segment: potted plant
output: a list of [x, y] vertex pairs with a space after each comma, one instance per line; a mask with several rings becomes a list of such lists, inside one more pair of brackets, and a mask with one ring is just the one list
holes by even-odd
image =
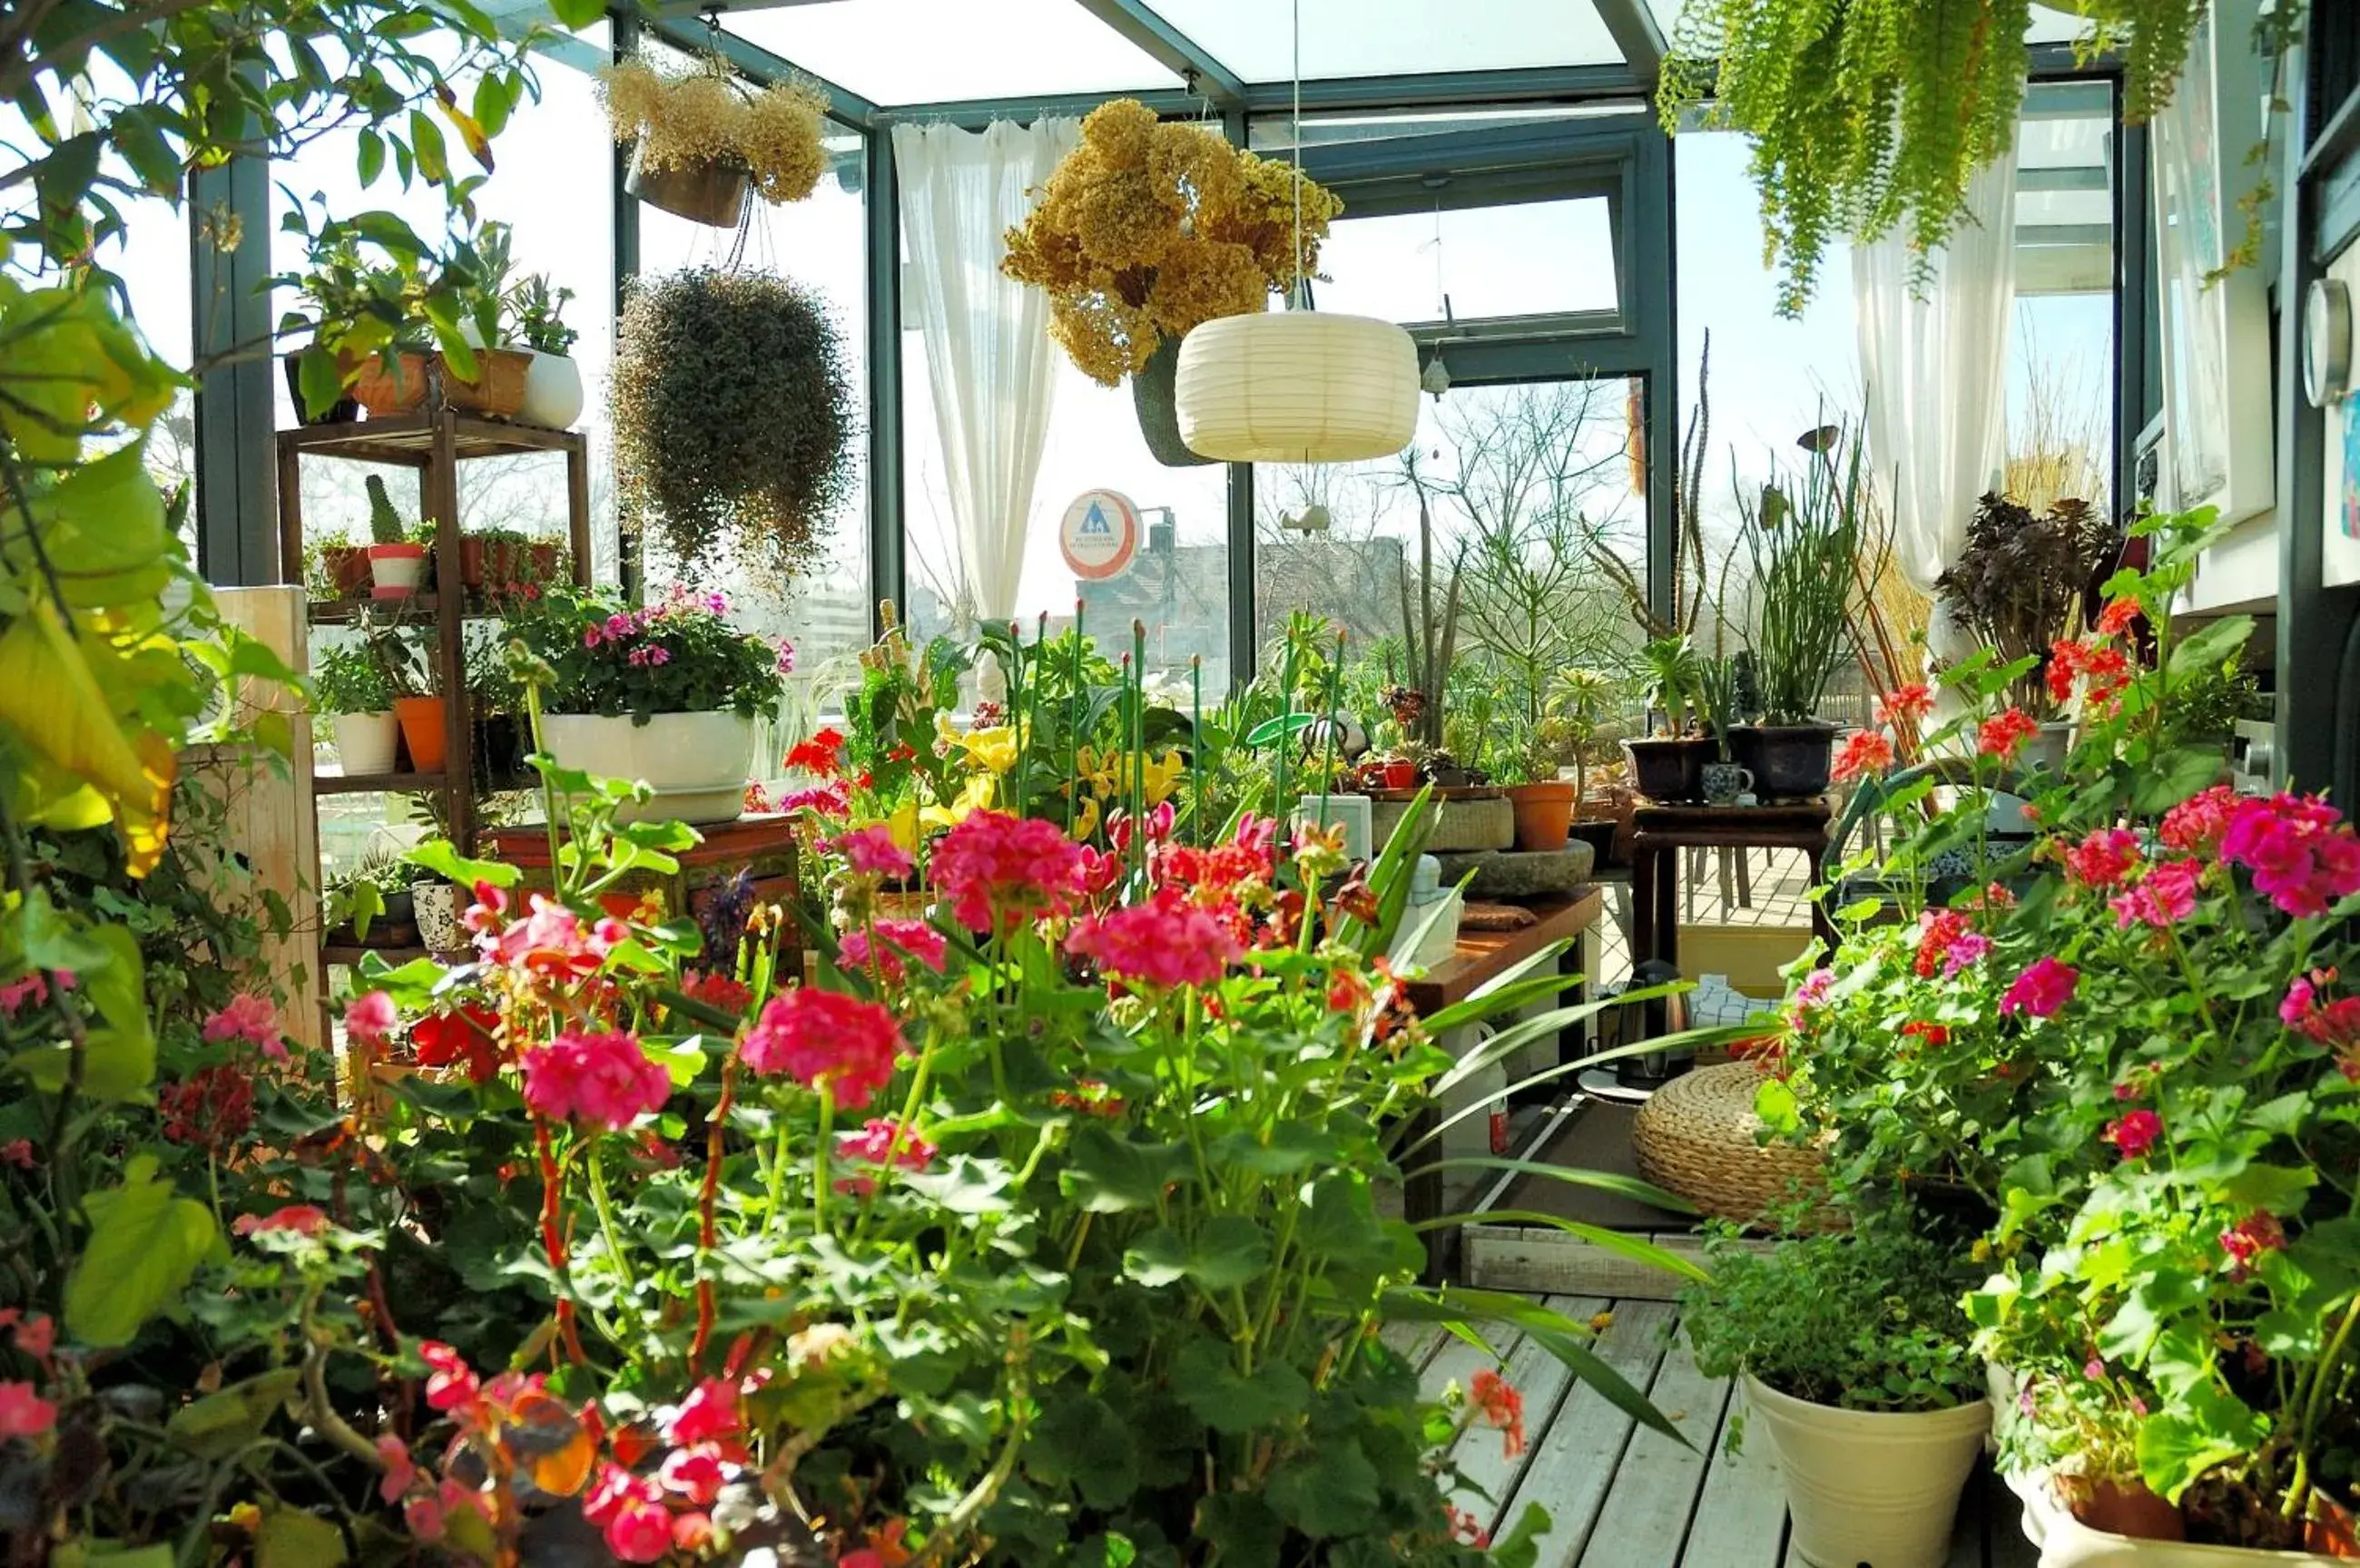
[[382, 949], [414, 947], [420, 941], [411, 887], [415, 869], [383, 846], [371, 846], [352, 869], [331, 882], [326, 890], [322, 918], [331, 942]]
[[365, 481], [369, 502], [371, 543], [366, 549], [373, 586], [372, 596], [378, 600], [406, 599], [419, 592], [430, 565], [427, 546], [412, 538], [399, 511], [394, 507], [384, 477], [371, 473]]
[[367, 597], [373, 579], [367, 547], [354, 544], [341, 528], [323, 532], [315, 542], [319, 569], [317, 580], [321, 597], [333, 601]]
[[502, 527], [493, 527], [464, 532], [461, 540], [461, 567], [464, 586], [472, 590], [489, 588], [497, 594], [529, 581], [530, 537], [518, 530]]
[[724, 561], [773, 577], [792, 578], [823, 560], [827, 531], [854, 491], [853, 412], [845, 346], [825, 301], [814, 289], [779, 278], [698, 268], [636, 281], [622, 314], [610, 395], [617, 477], [617, 506], [626, 527], [650, 528], [684, 574], [711, 570]]
[[626, 193], [691, 221], [725, 229], [738, 224], [749, 189], [771, 203], [800, 201], [810, 194], [828, 165], [824, 136], [828, 99], [814, 86], [802, 81], [756, 90], [739, 80], [727, 60], [716, 53], [674, 74], [640, 57], [625, 58], [602, 74], [601, 90], [617, 142], [633, 144], [633, 159], [625, 182]]
[[1702, 765], [1700, 776], [1702, 796], [1709, 803], [1730, 804], [1750, 789], [1754, 779], [1748, 770], [1732, 760], [1731, 742], [1738, 713], [1739, 687], [1737, 660], [1730, 658], [1713, 657], [1698, 660], [1695, 693], [1697, 709], [1713, 746], [1712, 758]]
[[1818, 710], [1831, 679], [1851, 655], [1851, 609], [1863, 537], [1862, 443], [1836, 425], [1808, 431], [1799, 443], [1810, 453], [1799, 485], [1790, 491], [1773, 479], [1752, 500], [1740, 492], [1741, 534], [1752, 560], [1754, 589], [1746, 646], [1761, 703], [1760, 723], [1732, 728], [1729, 746], [1735, 761], [1754, 777], [1756, 792], [1765, 800], [1809, 799], [1828, 789], [1836, 726], [1820, 718]]
[[579, 333], [563, 321], [563, 309], [573, 297], [571, 289], [554, 288], [545, 274], [534, 274], [522, 280], [508, 294], [507, 302], [513, 324], [509, 342], [521, 344], [532, 357], [517, 418], [522, 422], [553, 430], [570, 430], [584, 409], [584, 390], [578, 368], [569, 352]]
[[634, 814], [694, 822], [727, 822], [739, 816], [751, 765], [756, 720], [777, 708], [790, 652], [730, 625], [720, 594], [695, 594], [678, 585], [657, 605], [633, 608], [606, 591], [552, 584], [540, 598], [508, 612], [508, 629], [556, 678], [544, 695], [540, 741], [563, 768], [647, 782], [656, 795]]
[[533, 536], [527, 540], [526, 573], [522, 580], [529, 584], [544, 584], [557, 580], [568, 550], [567, 545], [562, 540], [545, 536]]
[[1574, 772], [1575, 799], [1568, 836], [1591, 844], [1598, 866], [1608, 865], [1616, 827], [1612, 802], [1592, 797], [1591, 786], [1603, 762], [1620, 754], [1608, 733], [1620, 686], [1611, 674], [1594, 668], [1577, 666], [1558, 670], [1549, 691], [1553, 712], [1549, 723], [1557, 725]]
[[272, 278], [272, 287], [291, 289], [300, 300], [279, 318], [280, 336], [309, 332], [311, 350], [285, 356], [283, 365], [295, 414], [301, 424], [351, 423], [366, 403], [373, 413], [391, 413], [416, 407], [425, 395], [425, 354], [432, 338], [417, 310], [424, 284], [416, 263], [400, 257], [369, 260], [356, 234], [347, 225], [329, 222], [311, 233], [300, 209], [293, 219], [306, 236], [306, 270]]
[[1647, 677], [1647, 699], [1657, 726], [1648, 736], [1624, 739], [1621, 744], [1637, 792], [1649, 800], [1666, 802], [1691, 802], [1703, 796], [1703, 766], [1714, 756], [1714, 742], [1690, 735], [1690, 715], [1700, 681], [1701, 661], [1690, 639], [1685, 635], [1655, 638], [1642, 649], [1642, 662]]
[[1791, 1512], [1793, 1550], [1808, 1563], [1883, 1568], [1939, 1568], [1946, 1561], [1958, 1500], [1992, 1422], [1984, 1373], [1967, 1347], [1972, 1331], [1959, 1301], [1967, 1281], [1957, 1252], [1917, 1230], [1918, 1215], [1863, 1213], [1850, 1230], [1784, 1238], [1764, 1252], [1722, 1231], [1707, 1243], [1711, 1280], [1685, 1292], [1681, 1322], [1705, 1376], [1743, 1378], [1747, 1429], [1760, 1427], [1775, 1451]]
[[1207, 463], [1179, 439], [1173, 384], [1182, 337], [1204, 321], [1262, 310], [1273, 290], [1284, 295], [1317, 271], [1319, 246], [1343, 203], [1295, 169], [1235, 147], [1212, 126], [1190, 121], [1164, 121], [1135, 100], [1103, 103], [1083, 120], [1081, 142], [1059, 162], [1023, 225], [1010, 233], [1002, 272], [1051, 296], [1051, 332], [1082, 373], [1110, 388], [1131, 376], [1142, 434], [1158, 461], [1176, 466]]
[[381, 663], [363, 643], [327, 649], [312, 677], [318, 710], [330, 717], [334, 746], [343, 769], [347, 776], [381, 775], [394, 772], [399, 730], [393, 708], [394, 691]]
[[447, 751], [444, 695], [432, 691], [432, 662], [413, 641], [420, 629], [404, 625], [398, 604], [389, 617], [368, 613], [356, 625], [361, 637], [360, 649], [376, 666], [390, 701], [411, 772], [432, 774], [442, 769]]
[[522, 723], [521, 692], [503, 654], [504, 637], [472, 639], [466, 650], [464, 665], [473, 740], [474, 788], [480, 796], [512, 788], [525, 773], [526, 745]]

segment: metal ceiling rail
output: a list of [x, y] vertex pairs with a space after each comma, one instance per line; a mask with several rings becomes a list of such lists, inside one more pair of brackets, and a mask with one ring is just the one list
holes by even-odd
[[738, 71], [764, 84], [799, 78], [814, 84], [828, 97], [831, 115], [857, 128], [867, 129], [881, 112], [877, 103], [812, 72], [724, 27], [711, 28], [694, 19], [665, 16], [641, 20], [644, 29], [672, 47], [695, 55], [716, 49]]
[[1650, 88], [1656, 82], [1667, 49], [1664, 36], [1646, 0], [1594, 0], [1596, 12], [1620, 49], [1631, 71]]
[[1193, 90], [1224, 110], [1245, 105], [1247, 87], [1236, 73], [1140, 0], [1076, 0], [1076, 5], [1190, 84]]
[[[1306, 80], [1302, 84], [1302, 108], [1307, 113], [1585, 102], [1648, 96], [1651, 87], [1624, 64], [1515, 68]], [[1250, 114], [1285, 114], [1292, 105], [1294, 89], [1289, 82], [1248, 83], [1245, 102]]]

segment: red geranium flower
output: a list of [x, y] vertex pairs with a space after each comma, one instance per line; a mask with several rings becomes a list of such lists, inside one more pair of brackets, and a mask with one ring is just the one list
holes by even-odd
[[1839, 781], [1863, 777], [1880, 775], [1892, 766], [1896, 755], [1892, 741], [1878, 729], [1864, 729], [1852, 733], [1839, 752], [1831, 767], [1831, 778]]
[[903, 1043], [897, 1021], [883, 1006], [832, 991], [800, 985], [770, 1001], [740, 1048], [741, 1060], [757, 1074], [789, 1074], [811, 1088], [828, 1087], [839, 1106], [857, 1110], [868, 1106], [874, 1094], [890, 1083]]
[[1995, 757], [2005, 762], [2012, 762], [2024, 744], [2038, 733], [2039, 724], [2020, 709], [2012, 706], [1996, 716], [1982, 723], [1978, 735], [1978, 750], [1983, 756]]
[[469, 1078], [475, 1083], [486, 1083], [497, 1075], [502, 1064], [502, 1053], [494, 1032], [500, 1022], [496, 1010], [477, 1005], [464, 1005], [453, 1012], [431, 1014], [412, 1026], [410, 1037], [420, 1065], [434, 1069], [464, 1062]]
[[791, 770], [799, 770], [824, 777], [832, 777], [840, 769], [846, 740], [842, 734], [832, 728], [823, 728], [791, 749], [784, 758], [784, 767]]

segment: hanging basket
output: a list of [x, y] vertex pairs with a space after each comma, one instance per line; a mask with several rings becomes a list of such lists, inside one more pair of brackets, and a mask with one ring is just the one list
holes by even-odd
[[642, 152], [636, 155], [625, 179], [624, 191], [639, 200], [689, 221], [722, 229], [736, 229], [743, 215], [749, 180], [746, 170], [713, 161], [648, 169]]
[[1217, 461], [1193, 452], [1182, 440], [1178, 429], [1175, 385], [1182, 339], [1166, 335], [1143, 367], [1132, 376], [1135, 413], [1147, 446], [1159, 463], [1174, 467], [1209, 465]]

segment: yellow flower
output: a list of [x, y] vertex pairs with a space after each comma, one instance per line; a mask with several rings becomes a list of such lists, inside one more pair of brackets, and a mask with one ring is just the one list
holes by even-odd
[[934, 718], [938, 747], [945, 757], [956, 751], [964, 753], [970, 766], [980, 767], [994, 774], [1005, 774], [1012, 768], [1017, 760], [1022, 742], [1019, 733], [1012, 725], [1001, 725], [962, 733], [946, 714], [938, 711]]
[[929, 829], [947, 829], [956, 825], [975, 811], [991, 806], [996, 791], [996, 778], [990, 773], [979, 772], [969, 777], [956, 799], [949, 806], [930, 805], [920, 811], [920, 821]]
[[1084, 800], [1075, 821], [1071, 835], [1076, 842], [1087, 842], [1099, 826], [1101, 809], [1099, 800], [1092, 796]]
[[920, 846], [921, 833], [918, 807], [913, 800], [903, 804], [882, 822], [893, 842], [903, 853], [914, 855]]
[[1172, 796], [1186, 768], [1181, 753], [1175, 748], [1166, 751], [1161, 758], [1146, 760], [1143, 769], [1143, 784], [1146, 805], [1151, 808], [1162, 804]]

